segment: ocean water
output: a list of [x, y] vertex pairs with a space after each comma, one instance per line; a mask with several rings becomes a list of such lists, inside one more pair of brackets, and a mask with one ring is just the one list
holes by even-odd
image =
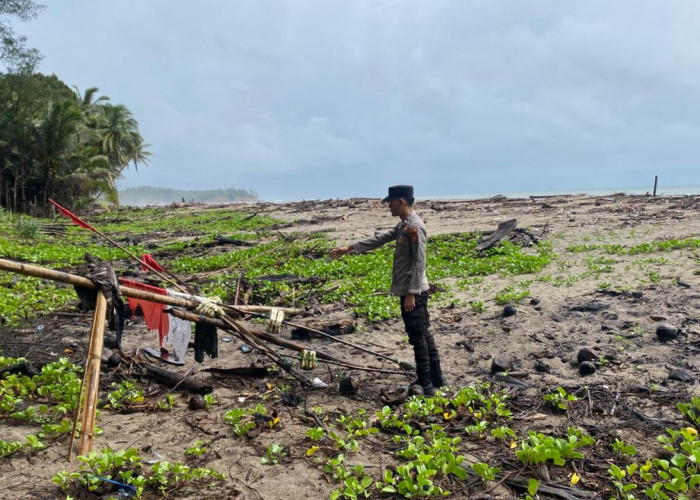
[[[653, 188], [622, 188], [600, 189], [563, 190], [541, 191], [528, 191], [489, 193], [472, 193], [449, 195], [444, 195], [417, 197], [418, 200], [451, 200], [478, 199], [489, 198], [502, 195], [508, 198], [527, 198], [530, 196], [549, 196], [560, 195], [583, 194], [591, 196], [604, 196], [618, 193], [622, 193], [630, 195], [637, 195], [652, 194]], [[659, 186], [657, 189], [657, 196], [682, 195], [695, 195], [700, 194], [700, 186]]]

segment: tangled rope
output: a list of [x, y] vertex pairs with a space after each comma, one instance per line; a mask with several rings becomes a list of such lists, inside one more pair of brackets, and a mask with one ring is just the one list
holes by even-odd
[[199, 315], [208, 317], [213, 318], [225, 316], [225, 311], [221, 306], [222, 300], [218, 297], [212, 297], [210, 298], [203, 298], [195, 310]]

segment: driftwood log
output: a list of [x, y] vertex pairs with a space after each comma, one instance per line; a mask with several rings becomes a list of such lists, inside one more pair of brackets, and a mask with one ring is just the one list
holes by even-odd
[[0, 379], [2, 379], [4, 375], [9, 374], [16, 374], [31, 377], [39, 374], [41, 372], [35, 366], [25, 361], [4, 367], [5, 368], [0, 369]]
[[208, 368], [201, 371], [209, 373], [214, 375], [223, 376], [257, 377], [265, 377], [269, 375], [267, 368], [254, 366], [245, 367], [223, 368]]
[[509, 241], [514, 244], [521, 246], [529, 246], [538, 243], [539, 237], [527, 229], [523, 228], [517, 228], [517, 219], [511, 219], [500, 224], [495, 232], [483, 232], [485, 237], [475, 248], [475, 252], [479, 253], [496, 246], [505, 240]]
[[199, 394], [210, 394], [213, 390], [212, 386], [198, 381], [180, 374], [149, 364], [141, 364], [151, 377], [163, 384], [171, 388], [175, 388], [192, 393]]
[[498, 245], [502, 239], [509, 235], [517, 226], [517, 219], [510, 219], [500, 224], [494, 233], [489, 236], [474, 248], [476, 252], [480, 252]]

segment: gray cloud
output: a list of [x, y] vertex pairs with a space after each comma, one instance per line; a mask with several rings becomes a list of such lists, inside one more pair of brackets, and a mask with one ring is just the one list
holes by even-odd
[[426, 1], [254, 0], [193, 2], [124, 0], [119, 2], [53, 2], [39, 19], [20, 28], [46, 56], [41, 68], [81, 87], [95, 86], [133, 111], [154, 154], [151, 165], [126, 175], [122, 186], [155, 185], [177, 188], [239, 187], [252, 189], [268, 200], [380, 195], [389, 183], [411, 182], [425, 195], [451, 195], [532, 190], [618, 188], [650, 185], [656, 173], [666, 185], [698, 185], [695, 162], [700, 152], [700, 55], [699, 4], [692, 2], [661, 3], [648, 1], [528, 2], [445, 0]]

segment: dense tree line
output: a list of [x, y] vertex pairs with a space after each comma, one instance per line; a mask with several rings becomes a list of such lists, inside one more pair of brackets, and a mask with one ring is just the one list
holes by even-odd
[[150, 153], [140, 134], [137, 121], [125, 106], [111, 104], [106, 96], [98, 96], [98, 88], [91, 88], [82, 93], [71, 89], [55, 76], [19, 73], [15, 74], [0, 74], [0, 205], [13, 211], [44, 212], [49, 198], [56, 198], [75, 208], [86, 205], [100, 195], [113, 202], [118, 202], [115, 181], [129, 165], [138, 166], [147, 162]]
[[140, 134], [137, 121], [125, 106], [111, 103], [107, 97], [98, 95], [98, 88], [89, 88], [83, 93], [69, 87], [54, 75], [46, 76], [33, 71], [40, 57], [38, 51], [27, 46], [26, 39], [12, 30], [11, 20], [28, 20], [34, 18], [43, 7], [32, 0], [0, 0], [0, 68], [4, 66], [6, 73], [0, 72], [0, 206], [15, 211], [39, 213], [46, 211], [48, 198], [55, 198], [72, 208], [84, 206], [100, 196], [112, 202], [118, 202], [115, 181], [130, 164], [135, 168], [147, 162], [150, 154]]

